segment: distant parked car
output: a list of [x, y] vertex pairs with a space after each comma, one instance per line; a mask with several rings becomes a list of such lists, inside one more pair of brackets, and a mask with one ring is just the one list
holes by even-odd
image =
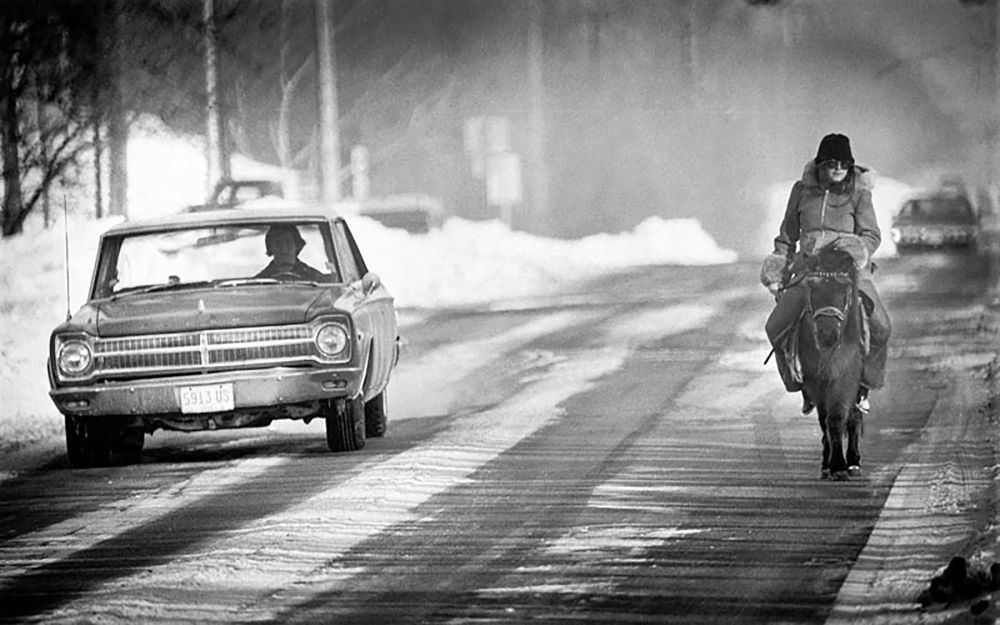
[[[389, 228], [402, 229], [415, 234], [426, 233], [442, 225], [445, 215], [441, 201], [427, 194], [413, 193], [372, 197], [361, 200], [349, 198], [337, 203], [342, 214], [357, 214], [374, 220]], [[223, 179], [217, 183], [211, 199], [207, 203], [184, 207], [184, 212], [199, 212], [218, 209], [243, 207], [249, 203], [255, 205], [261, 198], [284, 197], [283, 188], [280, 182], [269, 180], [245, 180]]]
[[424, 194], [399, 194], [349, 201], [357, 206], [358, 214], [375, 220], [387, 227], [401, 229], [417, 234], [425, 233], [435, 228], [440, 227], [444, 219], [444, 211], [441, 201]]
[[87, 303], [51, 334], [48, 365], [52, 400], [65, 418], [68, 458], [74, 467], [106, 466], [116, 456], [135, 456], [142, 450], [145, 434], [160, 429], [188, 431], [267, 426], [274, 419], [325, 419], [327, 444], [332, 451], [354, 451], [364, 446], [366, 438], [384, 435], [387, 423], [386, 386], [398, 359], [399, 341], [394, 299], [366, 263], [346, 222], [323, 209], [252, 208], [187, 213], [115, 226], [102, 236]]
[[208, 202], [204, 204], [192, 205], [185, 208], [185, 212], [198, 212], [223, 208], [231, 208], [247, 202], [267, 197], [284, 197], [283, 188], [280, 182], [269, 180], [232, 179], [224, 178], [217, 183]]
[[945, 249], [970, 248], [976, 244], [978, 232], [978, 219], [976, 213], [968, 199], [960, 194], [948, 193], [915, 196], [906, 201], [894, 217], [890, 233], [899, 254], [922, 249]]

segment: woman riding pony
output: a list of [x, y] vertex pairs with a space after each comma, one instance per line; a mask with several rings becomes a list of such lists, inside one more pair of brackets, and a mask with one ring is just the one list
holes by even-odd
[[869, 316], [870, 346], [866, 356], [858, 407], [864, 412], [869, 411], [868, 390], [883, 387], [888, 343], [891, 333], [890, 320], [873, 283], [871, 257], [882, 240], [871, 199], [872, 177], [868, 170], [855, 164], [848, 136], [828, 133], [821, 141], [815, 158], [807, 163], [800, 180], [793, 185], [778, 235], [774, 240], [774, 249], [765, 259], [761, 269], [761, 282], [776, 298], [776, 305], [764, 327], [773, 347], [778, 369], [787, 391], [803, 393], [803, 413], [811, 412], [813, 404], [788, 363], [781, 343], [790, 328], [798, 322], [806, 295], [806, 286], [791, 278], [804, 264], [802, 258], [828, 246], [849, 252], [859, 270], [859, 289]]

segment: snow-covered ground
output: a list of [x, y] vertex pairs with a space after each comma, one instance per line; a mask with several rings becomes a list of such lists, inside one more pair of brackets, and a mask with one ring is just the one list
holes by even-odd
[[[419, 320], [426, 311], [445, 306], [500, 305], [565, 289], [583, 280], [646, 265], [694, 265], [736, 263], [736, 253], [719, 247], [696, 219], [666, 220], [653, 216], [629, 232], [597, 235], [573, 241], [550, 239], [512, 231], [498, 221], [474, 222], [453, 218], [433, 232], [415, 236], [357, 217], [350, 223], [368, 262], [397, 298], [403, 324]], [[0, 421], [0, 481], [62, 450], [62, 419], [49, 400], [45, 363], [49, 331], [84, 301], [99, 234], [118, 221], [83, 218], [86, 196], [67, 202], [77, 209], [46, 230], [37, 218], [27, 222], [24, 235], [0, 242], [0, 384], [4, 401]], [[831, 622], [851, 622], [861, 609], [877, 600], [880, 609], [902, 616], [884, 622], [910, 622], [912, 600], [952, 544], [977, 528], [957, 524], [950, 510], [919, 510], [935, 497], [946, 502], [979, 497], [969, 489], [994, 485], [996, 466], [985, 467], [969, 487], [952, 479], [953, 460], [928, 454], [944, 454], [940, 441], [987, 440], [987, 422], [968, 430], [963, 407], [986, 399], [976, 397], [971, 377], [949, 403], [944, 401], [928, 424], [929, 435], [907, 453], [921, 462], [910, 463], [865, 551], [844, 585]], [[490, 443], [469, 447], [467, 438], [445, 431], [434, 449], [414, 449], [359, 478], [384, 488], [416, 482], [398, 477], [415, 468], [434, 468], [448, 479], [424, 479], [428, 486], [418, 491], [408, 487], [368, 500], [367, 532], [404, 518], [415, 506], [543, 424], [564, 396], [583, 388], [603, 372], [620, 365], [629, 337], [612, 335], [601, 358], [556, 364], [553, 379], [543, 381], [517, 405], [485, 412], [463, 432], [474, 431]], [[164, 214], [201, 200], [204, 185], [200, 145], [155, 131], [142, 134], [130, 144], [130, 202], [135, 218]], [[228, 579], [235, 570], [263, 571], [256, 558], [267, 555], [265, 583], [283, 587], [318, 556], [301, 548], [301, 535], [277, 532], [284, 525], [261, 519], [252, 543], [222, 544], [224, 571], [207, 570], [195, 555], [138, 573], [141, 581], [154, 588], [185, 584], [193, 565], [213, 583]], [[444, 351], [401, 366], [438, 370], [445, 381], [456, 360], [470, 365], [572, 322], [576, 312], [558, 312], [471, 345], [461, 354]], [[325, 492], [282, 514], [282, 523], [304, 514], [325, 514], [314, 536], [327, 550], [346, 549], [359, 537], [348, 507], [326, 505], [322, 498], [348, 497], [347, 488]], [[162, 508], [139, 500], [102, 507], [83, 520], [74, 518], [76, 543], [57, 548], [78, 549], [105, 539], [110, 528], [132, 526]], [[654, 530], [626, 527], [603, 533], [571, 535], [553, 543], [552, 550], [596, 550], [596, 546], [660, 545], [681, 531], [671, 526]], [[780, 219], [793, 180], [776, 181], [767, 191], [768, 215], [762, 224], [747, 224], [748, 235], [758, 238], [763, 256]], [[669, 315], [638, 314], [623, 324], [631, 332], [663, 333], [700, 320], [699, 310], [684, 309]], [[877, 182], [873, 197], [881, 225], [887, 231], [892, 213], [911, 188], [883, 176]], [[238, 471], [194, 477], [195, 497], [202, 483], [218, 489], [283, 461], [281, 457], [248, 459]], [[936, 513], [949, 530], [936, 546], [924, 544], [925, 533], [909, 531], [915, 513], [921, 521]], [[420, 414], [438, 414], [447, 408], [448, 394], [424, 395]], [[256, 164], [234, 161], [235, 176], [275, 175]], [[696, 396], [700, 407], [735, 400], [695, 389], [685, 397]], [[882, 561], [887, 549], [901, 546], [912, 553], [910, 560]], [[896, 253], [888, 235], [877, 256]], [[973, 555], [994, 560], [993, 546]], [[595, 491], [595, 497], [614, 495], [613, 486]], [[368, 493], [367, 483], [354, 484], [350, 492]], [[992, 530], [970, 544], [981, 545], [992, 539]], [[275, 553], [292, 554], [296, 561], [272, 559]], [[758, 325], [748, 318], [746, 332], [759, 332]], [[46, 557], [56, 557], [51, 544], [45, 543]], [[126, 597], [122, 615], [135, 609]], [[428, 454], [448, 452], [447, 462]], [[49, 530], [56, 536], [65, 529], [56, 524]]]
[[[419, 235], [389, 229], [362, 217], [350, 221], [369, 266], [379, 274], [403, 310], [401, 323], [420, 316], [416, 311], [444, 306], [483, 305], [554, 292], [579, 281], [638, 266], [662, 264], [694, 265], [736, 262], [736, 252], [719, 247], [696, 219], [667, 220], [652, 216], [627, 233], [594, 235], [574, 241], [545, 238], [511, 230], [498, 220], [479, 222], [451, 218], [439, 229]], [[45, 363], [49, 331], [84, 301], [99, 234], [121, 218], [97, 220], [81, 216], [89, 203], [85, 194], [71, 199], [68, 227], [61, 216], [51, 228], [44, 228], [40, 218], [27, 221], [23, 235], [0, 242], [0, 382], [4, 398], [0, 427], [0, 453], [27, 453], [34, 445], [50, 449], [62, 437], [62, 420], [49, 399]], [[164, 214], [201, 200], [205, 188], [202, 149], [197, 141], [173, 136], [147, 121], [129, 147], [130, 194], [129, 203], [133, 219]], [[883, 225], [906, 190], [905, 185], [885, 179], [876, 189], [876, 202]], [[770, 223], [776, 231], [792, 181], [779, 181], [769, 191]], [[233, 159], [234, 177], [275, 177], [279, 171], [241, 159]], [[893, 253], [891, 241], [880, 252]]]

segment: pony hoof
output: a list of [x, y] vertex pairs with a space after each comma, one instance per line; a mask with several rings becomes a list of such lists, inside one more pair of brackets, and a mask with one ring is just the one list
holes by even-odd
[[831, 475], [830, 470], [827, 468], [823, 468], [821, 471], [821, 479], [824, 480], [829, 479]]
[[860, 466], [856, 465], [852, 465], [848, 467], [847, 472], [850, 477], [861, 477], [862, 473]]
[[838, 471], [832, 473], [831, 476], [834, 480], [839, 481], [844, 481], [848, 480], [848, 471]]

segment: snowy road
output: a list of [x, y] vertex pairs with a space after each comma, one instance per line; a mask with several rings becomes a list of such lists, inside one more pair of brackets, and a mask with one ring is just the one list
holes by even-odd
[[[925, 424], [946, 404], [956, 411], [981, 410], [988, 399], [975, 381], [996, 355], [981, 333], [981, 295], [987, 277], [976, 259], [934, 255], [885, 261], [881, 282], [896, 328], [888, 390], [877, 395], [862, 445], [864, 478], [844, 483], [819, 481], [819, 440], [815, 417], [800, 417], [796, 398], [784, 393], [771, 366], [761, 365], [768, 350], [760, 327], [770, 305], [751, 265], [647, 269], [601, 282], [588, 292], [416, 319], [406, 330], [409, 344], [390, 388], [390, 431], [357, 454], [328, 454], [321, 424], [287, 424], [265, 429], [188, 435], [156, 433], [138, 465], [70, 472], [63, 459], [0, 485], [0, 620], [21, 622], [308, 623], [624, 622], [719, 623], [824, 622], [836, 607], [860, 600], [841, 591], [876, 527], [900, 474], [912, 476], [908, 460]], [[944, 483], [937, 495], [961, 493]]]

